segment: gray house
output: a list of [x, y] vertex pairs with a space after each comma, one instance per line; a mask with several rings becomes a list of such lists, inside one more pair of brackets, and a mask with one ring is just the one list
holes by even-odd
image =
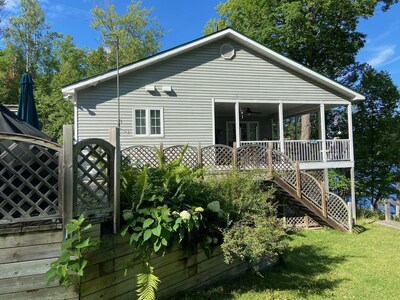
[[[108, 129], [120, 125], [122, 148], [137, 145], [158, 145], [162, 143], [166, 146], [187, 144], [191, 145], [234, 144], [240, 146], [250, 144], [269, 145], [287, 155], [294, 161], [299, 161], [302, 170], [326, 170], [330, 168], [350, 168], [354, 180], [353, 138], [351, 113], [353, 101], [365, 99], [361, 95], [267, 48], [232, 29], [226, 29], [120, 68], [119, 73], [119, 102], [117, 95], [117, 69], [68, 85], [62, 89], [64, 96], [74, 102], [75, 140], [93, 137], [108, 138]], [[318, 116], [318, 138], [307, 141], [285, 137], [285, 119], [315, 112]], [[348, 137], [327, 139], [325, 111], [340, 106], [347, 108]]]

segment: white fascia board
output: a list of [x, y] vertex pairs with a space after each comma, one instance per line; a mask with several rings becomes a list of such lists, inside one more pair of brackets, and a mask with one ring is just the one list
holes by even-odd
[[[196, 48], [213, 42], [222, 38], [231, 38], [236, 41], [245, 45], [249, 48], [296, 72], [336, 91], [349, 97], [349, 101], [360, 100], [364, 100], [365, 97], [322, 75], [280, 54], [233, 30], [229, 28], [216, 33], [183, 45], [173, 49], [121, 68], [119, 71], [120, 75], [126, 74], [165, 60], [175, 56], [189, 51]], [[62, 89], [62, 93], [65, 94], [78, 91], [92, 86], [96, 86], [99, 83], [116, 77], [118, 71], [114, 70], [95, 77], [67, 86]]]

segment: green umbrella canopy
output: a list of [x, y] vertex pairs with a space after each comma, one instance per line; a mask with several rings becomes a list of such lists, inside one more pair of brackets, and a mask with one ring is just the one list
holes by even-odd
[[22, 75], [20, 82], [20, 87], [21, 87], [19, 103], [18, 110], [17, 114], [20, 119], [30, 124], [39, 130], [39, 124], [37, 112], [34, 98], [33, 93], [33, 81], [31, 76], [28, 72]]

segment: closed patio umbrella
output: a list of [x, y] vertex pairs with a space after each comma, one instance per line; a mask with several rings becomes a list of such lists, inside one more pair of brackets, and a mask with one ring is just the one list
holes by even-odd
[[20, 83], [21, 89], [19, 103], [18, 110], [17, 114], [20, 119], [30, 124], [39, 130], [39, 124], [37, 112], [34, 98], [33, 93], [33, 81], [31, 75], [28, 73], [24, 73], [21, 78]]

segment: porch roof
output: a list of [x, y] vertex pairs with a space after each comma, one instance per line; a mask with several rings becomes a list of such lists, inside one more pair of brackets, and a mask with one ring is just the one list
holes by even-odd
[[[293, 71], [342, 95], [350, 101], [361, 100], [365, 100], [364, 96], [326, 77], [288, 58], [262, 45], [240, 33], [228, 27], [227, 29], [214, 33], [190, 42], [152, 56], [124, 66], [120, 67], [119, 72], [120, 76], [133, 72], [184, 53], [224, 38], [229, 38], [247, 47], [282, 66], [287, 68]], [[65, 96], [73, 95], [78, 91], [97, 85], [99, 83], [115, 78], [118, 70], [114, 69], [99, 75], [94, 76], [72, 84], [63, 87], [62, 92]]]

